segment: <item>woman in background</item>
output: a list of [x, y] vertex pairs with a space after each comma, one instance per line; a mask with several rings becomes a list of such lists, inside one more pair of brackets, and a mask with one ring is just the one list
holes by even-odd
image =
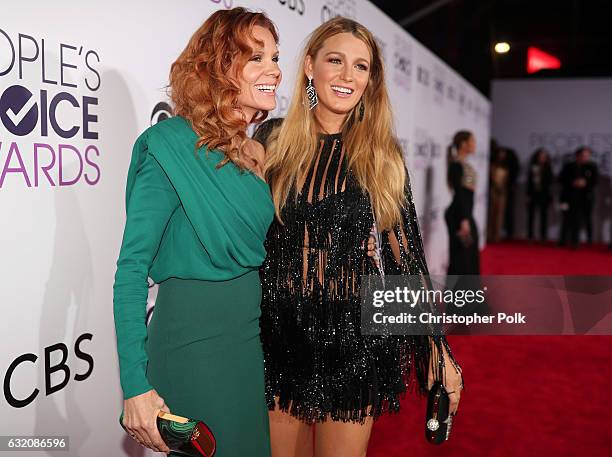
[[[259, 323], [261, 290], [258, 270], [265, 257], [264, 240], [274, 213], [269, 187], [263, 179], [263, 147], [246, 137], [247, 125], [263, 119], [276, 106], [274, 92], [282, 77], [278, 66], [277, 33], [274, 24], [263, 14], [237, 8], [214, 12], [196, 32], [170, 70], [170, 90], [176, 116], [148, 128], [136, 141], [127, 178], [126, 201], [127, 218], [114, 283], [114, 313], [124, 404], [123, 424], [135, 441], [156, 451], [169, 452], [155, 425], [159, 409], [206, 422], [216, 437], [218, 457], [270, 457], [268, 417], [264, 394], [264, 372]], [[148, 329], [145, 322], [149, 276], [159, 285], [155, 309]]]
[[528, 239], [531, 243], [533, 239], [535, 214], [539, 214], [540, 224], [540, 238], [543, 243], [547, 240], [548, 224], [548, 209], [552, 199], [551, 188], [554, 179], [551, 164], [550, 156], [547, 150], [543, 148], [539, 148], [533, 154], [530, 161], [527, 180], [527, 191], [528, 213], [527, 217], [528, 233]]
[[[462, 386], [461, 370], [443, 336], [362, 335], [361, 330], [361, 275], [398, 274], [429, 275], [409, 181], [399, 144], [393, 134], [393, 124], [380, 50], [371, 32], [353, 20], [339, 17], [320, 25], [309, 38], [301, 60], [291, 104], [285, 121], [268, 120], [255, 135], [266, 147], [266, 175], [270, 182], [277, 215], [266, 240], [268, 255], [262, 269], [263, 300], [261, 320], [266, 372], [266, 391], [270, 415], [272, 451], [273, 457], [365, 457], [373, 420], [384, 413], [399, 411], [399, 398], [413, 379], [421, 393], [426, 393], [434, 379], [443, 380], [451, 398], [451, 413], [456, 413]], [[378, 263], [369, 257], [368, 241], [372, 232], [380, 237]]]
[[480, 270], [478, 233], [476, 223], [473, 216], [474, 196], [477, 176], [474, 168], [466, 159], [476, 151], [475, 137], [471, 132], [462, 130], [457, 132], [447, 150], [447, 161], [448, 165], [447, 182], [453, 193], [453, 198], [450, 205], [444, 213], [449, 235], [449, 258], [448, 275], [480, 275]]
[[487, 230], [487, 239], [491, 242], [498, 242], [500, 239], [506, 213], [506, 206], [508, 194], [509, 171], [507, 163], [507, 150], [503, 148], [499, 148], [492, 158], [490, 166], [489, 197], [489, 206]]

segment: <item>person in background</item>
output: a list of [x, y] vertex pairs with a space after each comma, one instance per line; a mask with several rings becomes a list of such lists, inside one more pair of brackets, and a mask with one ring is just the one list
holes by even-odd
[[594, 192], [597, 181], [598, 171], [596, 164], [590, 161], [592, 150], [586, 146], [582, 146], [575, 151], [575, 160], [569, 163], [564, 166], [560, 178], [563, 187], [567, 192], [567, 197], [569, 206], [568, 211], [568, 217], [570, 237], [570, 244], [572, 248], [578, 248], [580, 231], [584, 224], [586, 231], [588, 244], [592, 244], [592, 213], [594, 202]]
[[543, 148], [539, 148], [532, 155], [529, 166], [527, 180], [527, 198], [528, 212], [527, 216], [528, 240], [531, 242], [533, 238], [535, 216], [538, 212], [540, 221], [540, 238], [542, 242], [546, 242], [548, 227], [548, 210], [551, 200], [551, 188], [553, 181], [553, 175], [550, 156], [547, 150]]
[[506, 165], [508, 172], [507, 186], [505, 210], [504, 211], [504, 224], [506, 236], [507, 239], [514, 239], [515, 222], [515, 197], [517, 185], [516, 184], [520, 169], [520, 163], [516, 151], [510, 148], [506, 148]]
[[560, 220], [560, 224], [558, 240], [558, 246], [566, 246], [568, 242], [570, 235], [569, 201], [571, 189], [571, 185], [570, 181], [564, 178], [569, 172], [569, 168], [572, 162], [570, 161], [564, 163], [560, 173], [557, 179], [560, 187], [559, 202]]
[[468, 156], [474, 153], [476, 149], [475, 137], [471, 132], [462, 130], [457, 132], [447, 150], [447, 161], [448, 165], [447, 182], [453, 193], [453, 198], [445, 213], [445, 220], [448, 228], [449, 238], [449, 258], [448, 275], [478, 275], [480, 271], [478, 233], [476, 223], [473, 216], [474, 196], [477, 176], [474, 168], [467, 160]]
[[[446, 290], [471, 291], [475, 292], [483, 287], [480, 280], [479, 237], [476, 221], [473, 216], [474, 199], [477, 179], [476, 171], [468, 161], [468, 157], [476, 152], [476, 141], [474, 136], [471, 132], [463, 130], [456, 133], [447, 149], [447, 161], [448, 165], [447, 182], [453, 193], [453, 199], [444, 214], [449, 236], [449, 262], [446, 281]], [[474, 303], [455, 309], [454, 314], [488, 314], [489, 306], [486, 301], [479, 304]], [[457, 334], [470, 334], [470, 328], [465, 327], [453, 330]]]
[[490, 165], [489, 208], [487, 230], [487, 237], [490, 242], [498, 242], [501, 237], [501, 233], [504, 222], [505, 212], [508, 193], [508, 186], [509, 172], [507, 164], [507, 150], [503, 148], [499, 148], [496, 152]]

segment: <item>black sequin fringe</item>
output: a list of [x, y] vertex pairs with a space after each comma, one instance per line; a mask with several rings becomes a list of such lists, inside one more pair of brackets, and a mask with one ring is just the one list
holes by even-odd
[[[423, 396], [427, 395], [429, 367], [433, 365], [433, 379], [443, 379], [445, 372], [441, 354], [444, 346], [453, 365], [460, 368], [453, 356], [445, 336], [433, 327], [430, 336], [361, 335], [361, 278], [380, 274], [365, 250], [374, 221], [369, 199], [346, 168], [346, 160], [342, 160], [342, 141], [338, 135], [323, 136], [318, 163], [306, 178], [303, 188], [311, 190], [298, 195], [291, 193], [282, 214], [284, 225], [276, 221], [272, 224], [266, 241], [267, 257], [261, 269], [262, 286], [261, 335], [265, 358], [266, 400], [269, 408], [274, 410], [277, 398], [280, 409], [307, 423], [320, 422], [328, 420], [363, 423], [367, 418], [400, 411], [400, 397], [411, 391]], [[390, 245], [390, 232], [383, 233], [381, 246], [386, 275], [422, 275], [424, 282], [428, 272], [409, 181], [406, 182], [406, 206], [402, 210], [402, 222], [392, 231], [400, 246], [400, 259], [395, 258]], [[341, 191], [338, 183], [344, 183]]]

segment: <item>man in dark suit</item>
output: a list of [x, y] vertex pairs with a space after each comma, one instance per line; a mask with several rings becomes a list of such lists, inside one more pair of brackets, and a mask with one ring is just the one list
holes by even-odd
[[596, 164], [590, 161], [592, 152], [588, 147], [582, 146], [575, 153], [575, 160], [565, 165], [561, 173], [560, 179], [562, 187], [562, 199], [566, 200], [569, 206], [567, 214], [567, 221], [569, 226], [570, 238], [570, 244], [574, 249], [578, 246], [579, 238], [579, 234], [583, 224], [585, 225], [588, 243], [592, 244], [592, 213], [594, 202], [595, 188], [597, 181], [598, 172]]

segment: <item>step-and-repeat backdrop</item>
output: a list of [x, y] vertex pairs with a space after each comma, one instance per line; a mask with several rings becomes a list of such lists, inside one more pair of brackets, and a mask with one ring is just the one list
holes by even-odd
[[[443, 273], [447, 263], [447, 235], [442, 214], [451, 197], [446, 185], [446, 147], [456, 129], [471, 129], [477, 137], [478, 153], [471, 159], [479, 172], [476, 215], [482, 233], [484, 227], [490, 104], [481, 94], [369, 2], [362, 0], [268, 0], [241, 2], [234, 0], [131, 1], [77, 2], [71, 1], [37, 2], [26, 0], [2, 6], [0, 17], [0, 206], [3, 215], [0, 230], [1, 274], [0, 301], [3, 307], [0, 361], [3, 391], [0, 401], [0, 435], [69, 436], [69, 452], [61, 455], [80, 456], [143, 455], [116, 422], [122, 405], [112, 312], [112, 285], [124, 221], [124, 185], [133, 141], [143, 129], [169, 114], [165, 89], [169, 68], [199, 24], [216, 9], [243, 6], [266, 11], [279, 27], [281, 63], [285, 78], [278, 94], [278, 106], [271, 116], [283, 116], [288, 107], [297, 55], [308, 33], [331, 16], [342, 15], [357, 19], [372, 30], [383, 49], [397, 129], [411, 176], [430, 267], [433, 273]], [[42, 450], [38, 455], [57, 454]]]
[[[593, 152], [591, 159], [598, 165], [599, 176], [593, 212], [593, 236], [595, 242], [610, 242], [612, 238], [612, 128], [610, 122], [612, 115], [612, 79], [608, 78], [560, 79], [527, 80], [513, 79], [494, 81], [492, 85], [492, 100], [493, 104], [492, 123], [493, 136], [500, 144], [515, 149], [521, 163], [515, 196], [516, 220], [519, 234], [526, 235], [526, 184], [530, 158], [538, 147], [545, 147], [551, 155], [554, 174], [558, 176], [564, 163], [574, 158], [575, 150], [583, 145], [591, 148]], [[548, 230], [549, 239], [558, 239], [560, 229], [559, 194], [560, 188], [556, 187], [551, 221]]]

